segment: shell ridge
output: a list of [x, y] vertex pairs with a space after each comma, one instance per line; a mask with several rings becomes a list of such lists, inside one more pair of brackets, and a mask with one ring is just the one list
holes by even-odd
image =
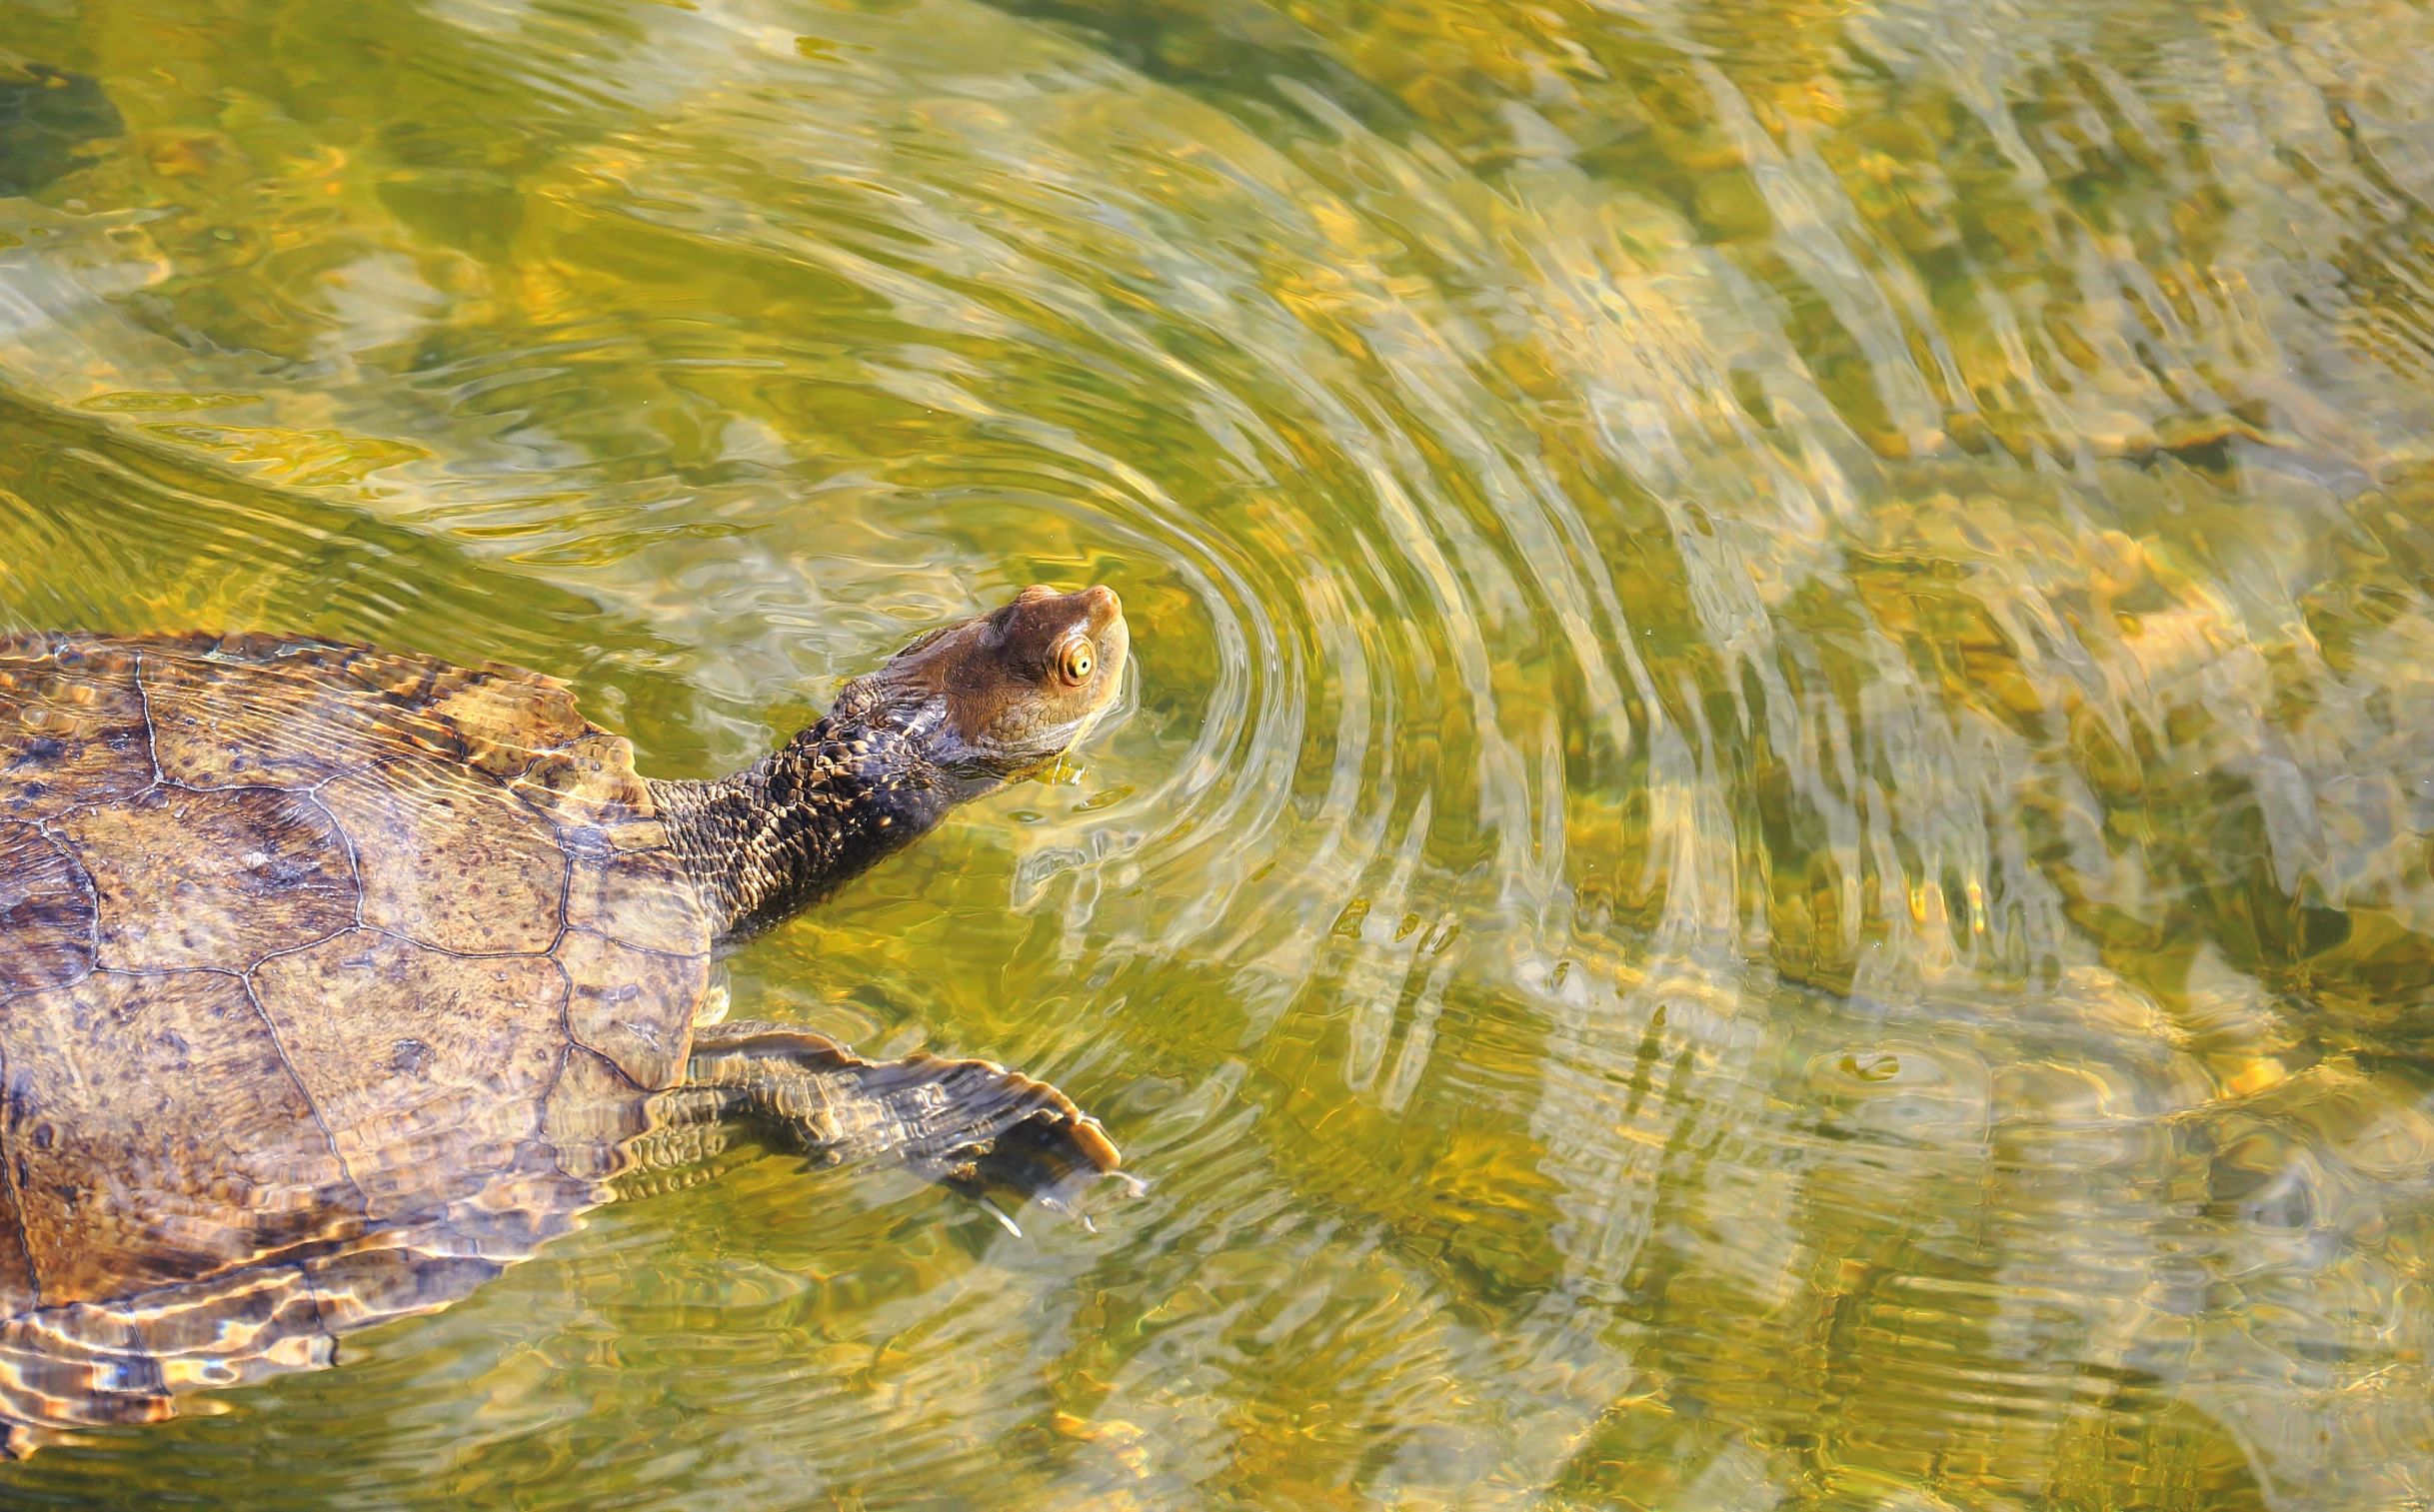
[[[320, 797], [321, 784], [317, 783], [313, 788], [292, 794], [301, 801], [310, 805], [328, 820], [347, 856], [350, 878], [354, 887], [353, 921], [356, 927], [363, 926], [363, 903], [364, 887], [361, 860], [354, 837], [339, 814]], [[254, 967], [270, 957], [268, 952], [247, 968], [249, 978]]]
[[[513, 802], [548, 825], [553, 844], [560, 854], [561, 865], [555, 912], [558, 926], [546, 951], [532, 953], [545, 953], [555, 959], [570, 927], [568, 915], [573, 891], [575, 858], [568, 846], [560, 824], [525, 793], [515, 779], [482, 772]], [[564, 964], [560, 962], [561, 976], [566, 975]], [[532, 763], [529, 759], [523, 770], [529, 770]], [[569, 1001], [572, 996], [572, 985], [569, 981]], [[527, 674], [537, 678], [542, 675]]]
[[535, 819], [559, 859], [554, 915], [557, 925], [547, 945], [529, 950], [470, 950], [419, 938], [398, 927], [375, 923], [367, 913], [367, 901], [373, 890], [362, 865], [360, 848], [342, 813], [324, 797], [321, 783], [310, 797], [330, 818], [345, 841], [357, 884], [356, 909], [357, 925], [458, 958], [488, 958], [553, 954], [564, 937], [566, 912], [573, 879], [573, 861], [561, 827], [526, 803], [510, 782], [465, 759], [441, 756], [420, 750], [381, 756], [350, 772], [334, 774], [329, 783], [386, 772], [405, 783], [433, 774], [431, 768], [445, 778], [467, 780], [493, 793], [518, 812]]
[[[614, 1195], [604, 1180], [579, 1173], [570, 1167], [569, 1154], [560, 1135], [550, 1128], [550, 1113], [578, 1053], [588, 1053], [596, 1060], [604, 1061], [631, 1087], [634, 1083], [610, 1058], [576, 1038], [569, 1025], [568, 1042], [561, 1051], [557, 1067], [539, 1102], [542, 1112], [541, 1137], [549, 1144], [553, 1158], [561, 1172], [571, 1179], [589, 1181], [592, 1187], [590, 1194], [595, 1205], [605, 1205]], [[571, 1014], [572, 980], [568, 979], [566, 1003], [562, 1005], [562, 1015]], [[633, 1086], [638, 1095], [648, 1095], [647, 1089]], [[627, 1141], [621, 1140], [616, 1142], [621, 1154]], [[561, 962], [562, 978], [567, 975]]]
[[159, 758], [159, 743], [152, 702], [152, 692], [146, 679], [146, 654], [140, 647], [134, 654], [131, 678], [142, 714], [146, 756], [152, 769], [154, 786], [167, 779]]
[[[566, 1023], [565, 1031], [569, 1045], [589, 1052], [605, 1062], [621, 1081], [639, 1093], [646, 1095], [669, 1089], [646, 1086], [607, 1049], [586, 1038], [572, 1024], [573, 1001], [575, 994], [572, 977], [561, 961], [560, 968], [567, 980], [567, 995], [561, 1011]], [[690, 1026], [686, 1032], [689, 1040], [686, 1053], [690, 1053]], [[557, 1082], [553, 1080], [551, 1091], [555, 1091]]]
[[[283, 1069], [310, 1110], [338, 1169], [344, 1174], [367, 1224], [370, 1220], [371, 1201], [340, 1149], [324, 1110], [297, 1069], [287, 1047], [256, 988], [255, 973], [266, 962], [285, 955], [313, 949], [349, 931], [341, 927], [312, 939], [262, 953], [240, 973], [248, 1004], [263, 1023]], [[351, 928], [364, 927], [362, 869], [354, 838], [338, 815], [318, 796], [318, 782], [312, 790], [281, 789], [322, 814], [329, 822], [346, 855], [354, 893]], [[319, 1320], [322, 1308], [316, 1292], [316, 1316]]]
[[528, 950], [474, 950], [439, 944], [383, 924], [365, 922], [335, 931], [302, 945], [268, 953], [264, 959], [290, 954], [322, 944], [343, 934], [361, 932], [373, 934], [453, 959], [475, 961], [556, 959], [557, 948], [567, 931], [563, 923], [548, 947]]
[[157, 980], [178, 975], [214, 975], [242, 981], [248, 973], [243, 969], [214, 965], [171, 965], [150, 967], [96, 967], [92, 975], [133, 980]]
[[[559, 974], [562, 990], [559, 1005], [560, 1027], [570, 1049], [561, 1052], [558, 1067], [542, 1097], [541, 1106], [546, 1110], [564, 1078], [573, 1046], [589, 1050], [616, 1068], [615, 1060], [583, 1039], [574, 1025], [575, 984], [573, 975], [558, 952], [574, 928], [569, 918], [573, 888], [573, 858], [569, 854], [558, 909], [558, 929], [549, 955]], [[563, 1152], [555, 1152], [563, 1164]]]
[[[585, 1039], [573, 1025], [575, 988], [572, 974], [562, 961], [557, 961], [567, 993], [561, 1004], [562, 1023], [568, 1044], [548, 1092], [554, 1094], [563, 1080], [573, 1052], [579, 1050], [587, 1052], [603, 1062], [626, 1086], [645, 1096], [668, 1088], [653, 1088], [645, 1085], [622, 1065], [611, 1053]], [[549, 1106], [545, 1095], [543, 1107]], [[690, 1039], [690, 1026], [686, 1033]]]
[[693, 1044], [693, 1018], [709, 985], [707, 954], [647, 952], [591, 928], [569, 927], [555, 956], [568, 977], [567, 1022], [570, 1039], [609, 1061], [625, 1081], [648, 1093], [681, 1085]]
[[[570, 936], [578, 933], [600, 937], [633, 949], [643, 949], [615, 939], [603, 931], [582, 927], [573, 922], [576, 854], [562, 842], [561, 849], [566, 851], [566, 868], [558, 910], [559, 929], [550, 952], [565, 985], [560, 1007], [561, 1027], [569, 1046], [541, 1104], [548, 1109], [576, 1049], [584, 1050], [605, 1063], [619, 1079], [639, 1093], [647, 1095], [657, 1089], [645, 1086], [607, 1049], [590, 1041], [578, 1029], [575, 1022], [576, 982], [561, 953]], [[681, 1068], [691, 1050], [691, 1017], [688, 1013], [682, 1032], [686, 1041], [675, 1060]], [[508, 786], [531, 808], [539, 811], [539, 807], [511, 781]], [[691, 959], [656, 951], [648, 953], [671, 959]], [[556, 1152], [564, 1169], [565, 1152]]]
[[[101, 953], [99, 892], [91, 872], [68, 841], [49, 827], [50, 819], [33, 820], [30, 826], [65, 862], [78, 885], [86, 906], [85, 953], [84, 969], [73, 977], [23, 991], [46, 990], [75, 986], [98, 970]], [[53, 817], [65, 817], [71, 809]], [[93, 805], [79, 804], [79, 808]]]
[[[250, 981], [255, 971], [261, 966], [277, 959], [311, 950], [349, 933], [366, 930], [370, 927], [357, 922], [342, 926], [310, 939], [266, 951], [242, 969], [211, 967], [179, 967], [166, 969], [227, 971]], [[166, 974], [161, 972], [126, 971], [119, 974]]]
[[[567, 1044], [593, 1050], [596, 1055], [600, 1052], [584, 1042], [574, 1029], [573, 1018], [574, 983], [572, 974], [553, 949], [549, 957], [558, 974], [561, 990], [558, 1006], [559, 1025]], [[557, 1068], [543, 1097], [542, 1106], [548, 1106], [548, 1096], [555, 1091], [565, 1075], [568, 1051], [562, 1050]], [[561, 939], [567, 929], [561, 916]]]
[[578, 934], [601, 939], [626, 949], [658, 959], [676, 962], [689, 961], [702, 958], [705, 952], [674, 950], [637, 943], [607, 929], [591, 924], [569, 924], [564, 925], [562, 934]]
[[341, 1151], [324, 1111], [297, 1069], [277, 1026], [258, 994], [252, 972], [251, 967], [239, 977], [247, 1002], [263, 1025], [283, 1071], [312, 1115], [334, 1162], [345, 1177], [356, 1198], [359, 1213], [370, 1223], [370, 1199]]

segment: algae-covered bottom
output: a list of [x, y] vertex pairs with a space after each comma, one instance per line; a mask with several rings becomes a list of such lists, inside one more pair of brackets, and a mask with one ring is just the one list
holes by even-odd
[[0, 630], [285, 630], [563, 677], [654, 773], [712, 775], [767, 750], [914, 636], [1041, 582], [1121, 592], [1141, 657], [1083, 760], [971, 806], [927, 842], [728, 961], [733, 1007], [894, 1056], [922, 1046], [1025, 1066], [1100, 1115], [1149, 1190], [1082, 1225], [1027, 1214], [1022, 1237], [904, 1173], [737, 1154], [719, 1178], [609, 1206], [452, 1310], [350, 1339], [338, 1369], [200, 1397], [225, 1412], [94, 1434], [0, 1471], [0, 1501], [53, 1507], [2413, 1507], [2434, 1492], [2434, 19], [2369, 0], [2293, 5], [1161, 0], [17, 0], [0, 29]]

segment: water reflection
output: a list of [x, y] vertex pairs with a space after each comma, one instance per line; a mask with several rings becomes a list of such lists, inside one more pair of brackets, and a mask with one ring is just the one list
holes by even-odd
[[2434, 409], [2425, 18], [2388, 8], [1734, 4], [713, 3], [245, 5], [44, 0], [9, 44], [101, 80], [126, 122], [37, 195], [0, 199], [0, 611], [18, 623], [290, 623], [559, 672], [671, 774], [735, 764], [913, 632], [1034, 580], [1114, 583], [1138, 626], [1139, 686], [1079, 781], [1009, 792], [841, 902], [738, 958], [737, 1002], [896, 1053], [924, 1041], [1023, 1061], [1103, 1110], [1153, 1190], [1085, 1232], [1012, 1240], [875, 1172], [803, 1177], [768, 1161], [623, 1209], [456, 1311], [378, 1336], [348, 1370], [230, 1396], [231, 1413], [46, 1455], [10, 1475], [26, 1498], [223, 1497], [230, 1462], [267, 1474], [251, 1504], [398, 1500], [879, 1505], [2397, 1504], [2429, 1494], [2434, 1168], [2425, 904]]

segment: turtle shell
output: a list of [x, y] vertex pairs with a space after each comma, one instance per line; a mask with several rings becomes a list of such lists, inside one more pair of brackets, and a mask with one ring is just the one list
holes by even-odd
[[338, 1332], [451, 1302], [600, 1201], [652, 1092], [679, 1080], [708, 983], [711, 919], [673, 852], [625, 741], [584, 722], [564, 684], [496, 664], [475, 670], [369, 648], [260, 636], [111, 639], [55, 635], [0, 638], [0, 1417], [39, 1427], [168, 1416], [173, 1390], [327, 1361]]

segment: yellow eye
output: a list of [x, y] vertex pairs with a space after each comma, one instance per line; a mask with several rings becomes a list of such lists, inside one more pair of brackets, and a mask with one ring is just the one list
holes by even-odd
[[1060, 678], [1070, 686], [1080, 687], [1089, 680], [1095, 668], [1094, 654], [1088, 642], [1077, 640], [1069, 644], [1063, 652], [1059, 667]]

